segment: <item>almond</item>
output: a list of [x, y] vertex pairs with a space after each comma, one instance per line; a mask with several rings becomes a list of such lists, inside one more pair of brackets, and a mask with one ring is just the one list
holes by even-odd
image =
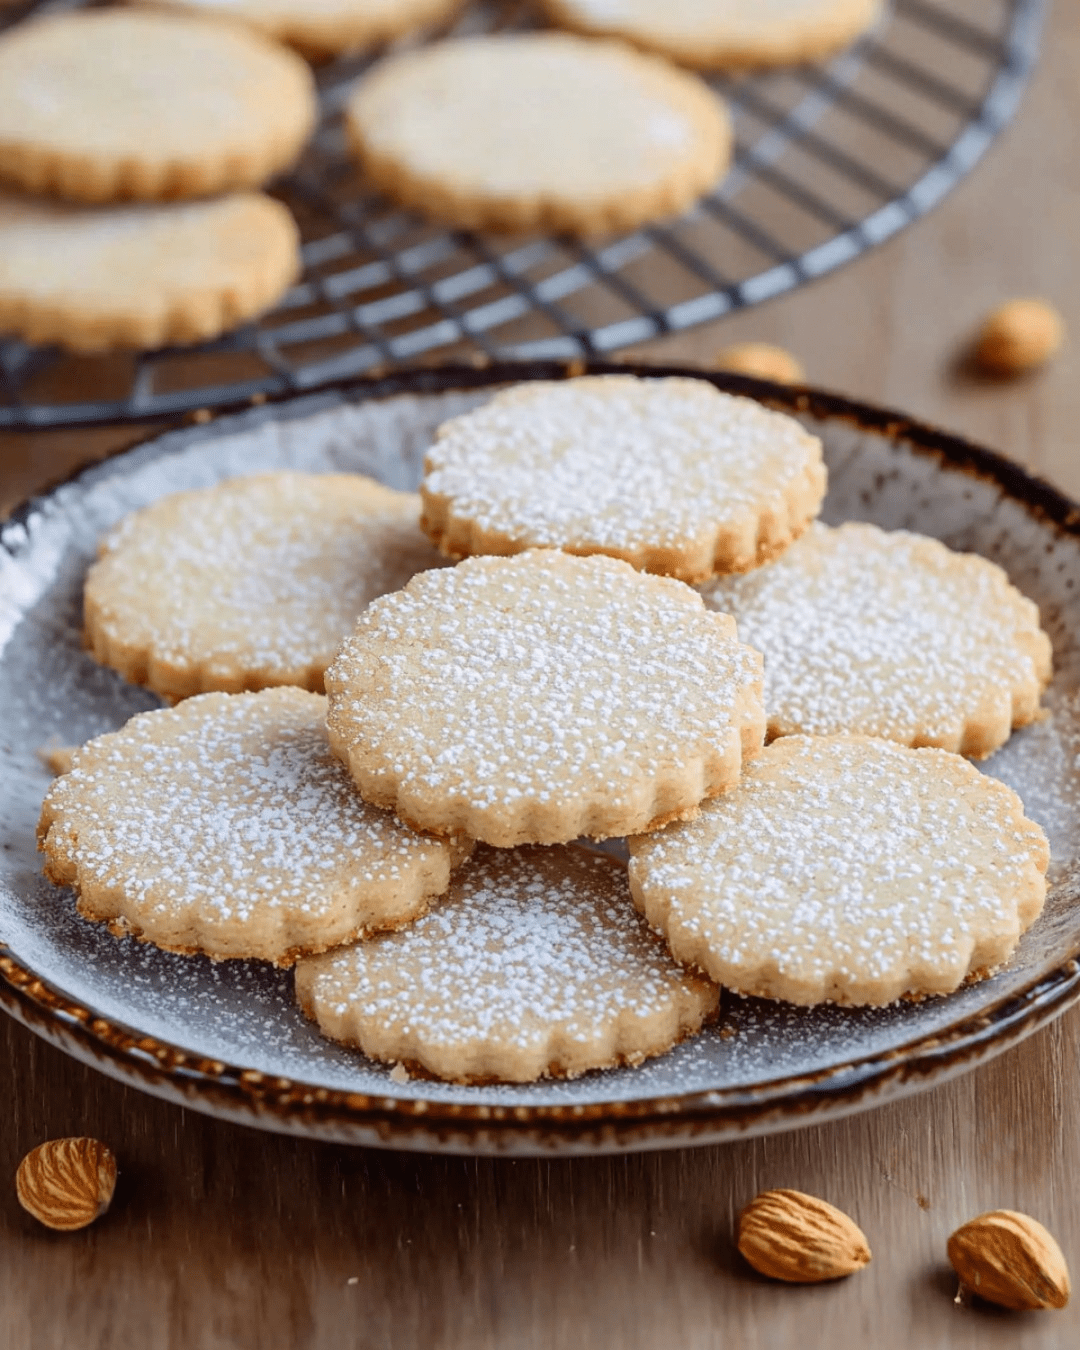
[[16, 1188], [19, 1201], [23, 1208], [47, 1227], [67, 1231], [83, 1228], [91, 1223], [108, 1209], [116, 1184], [117, 1166], [114, 1154], [103, 1144], [86, 1136], [48, 1141], [34, 1149], [23, 1158], [16, 1175]]
[[756, 1270], [772, 1278], [795, 1283], [813, 1283], [847, 1276], [866, 1265], [872, 1257], [865, 1236], [855, 1223], [840, 1210], [820, 1199], [794, 1190], [782, 1189], [762, 1192], [740, 1213], [738, 1230], [738, 1250]]
[[713, 363], [716, 368], [784, 384], [797, 384], [805, 381], [805, 373], [801, 364], [793, 355], [781, 347], [761, 342], [748, 342], [725, 347], [715, 354]]
[[1008, 1210], [997, 1210], [982, 1214], [956, 1230], [948, 1240], [948, 1257], [963, 1286], [983, 1299], [1012, 1310], [1031, 1310], [1065, 1307], [1070, 1297], [1070, 1283], [1067, 1265], [1058, 1244], [1048, 1231], [1029, 1215]]
[[1057, 311], [1045, 301], [1032, 298], [1021, 298], [1007, 302], [991, 313], [984, 323], [976, 343], [975, 353], [978, 364], [989, 373], [1004, 376], [1018, 375], [1043, 364], [1059, 349], [1064, 337], [1064, 323]]

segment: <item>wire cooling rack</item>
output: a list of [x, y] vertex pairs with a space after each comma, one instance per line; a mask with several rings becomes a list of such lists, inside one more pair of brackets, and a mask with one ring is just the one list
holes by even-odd
[[[733, 111], [738, 146], [733, 170], [720, 186], [680, 220], [587, 245], [568, 239], [485, 235], [441, 229], [393, 207], [364, 188], [346, 152], [340, 111], [366, 60], [340, 60], [317, 71], [324, 117], [298, 169], [273, 187], [298, 217], [303, 237], [304, 275], [273, 312], [211, 344], [102, 358], [80, 358], [14, 341], [0, 344], [0, 426], [42, 428], [167, 417], [305, 389], [378, 368], [462, 356], [571, 359], [606, 354], [755, 305], [824, 275], [894, 234], [932, 208], [976, 163], [1013, 114], [1035, 59], [1047, 0], [893, 0], [878, 28], [845, 54], [824, 65], [711, 81]], [[522, 28], [536, 22], [528, 3], [476, 3], [436, 36]], [[9, 16], [76, 6], [77, 0], [9, 10]]]

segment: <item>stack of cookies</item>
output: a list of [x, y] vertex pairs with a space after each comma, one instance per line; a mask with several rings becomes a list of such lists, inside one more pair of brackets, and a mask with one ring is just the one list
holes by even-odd
[[[641, 1061], [697, 1031], [718, 1006], [719, 988], [798, 1003], [877, 1004], [947, 992], [1002, 965], [1043, 906], [1048, 846], [1014, 793], [970, 765], [1038, 715], [1051, 655], [1035, 609], [993, 564], [908, 533], [816, 522], [827, 484], [820, 443], [795, 421], [697, 380], [609, 376], [515, 386], [438, 430], [418, 498], [350, 476], [265, 475], [162, 499], [118, 525], [85, 581], [86, 638], [97, 658], [175, 702], [81, 748], [46, 797], [39, 830], [50, 879], [75, 888], [81, 913], [170, 950], [295, 964], [298, 1001], [326, 1034], [406, 1070], [461, 1081], [522, 1081]], [[596, 848], [583, 841], [628, 841], [629, 867]]]
[[[290, 212], [258, 189], [294, 163], [316, 122], [314, 82], [305, 60], [374, 47], [454, 16], [460, 0], [131, 0], [124, 7], [61, 13], [17, 25], [0, 42], [0, 333], [86, 352], [192, 343], [215, 337], [277, 304], [300, 270], [299, 237]], [[530, 32], [442, 42], [390, 55], [360, 81], [345, 110], [347, 138], [369, 182], [399, 203], [459, 228], [592, 234], [628, 229], [687, 210], [723, 176], [732, 158], [732, 132], [726, 108], [697, 74], [673, 64], [722, 69], [811, 59], [837, 51], [876, 21], [881, 0], [788, 0], [755, 5], [686, 0], [658, 7], [640, 0], [594, 6], [586, 0], [546, 0], [546, 16], [573, 32]]]

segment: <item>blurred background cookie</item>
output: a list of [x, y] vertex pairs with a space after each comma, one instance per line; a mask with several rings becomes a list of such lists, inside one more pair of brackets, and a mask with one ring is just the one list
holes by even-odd
[[388, 197], [430, 216], [465, 228], [598, 234], [683, 212], [725, 173], [731, 154], [731, 131], [725, 106], [700, 79], [618, 44], [594, 42], [562, 33], [528, 34], [449, 41], [387, 58], [362, 81], [346, 110], [347, 134], [366, 174]]
[[300, 267], [298, 230], [287, 208], [261, 193], [242, 193], [196, 202], [95, 207], [74, 205], [0, 193], [0, 330], [35, 343], [56, 343], [80, 353], [190, 343], [211, 338], [271, 307], [293, 283]]
[[17, 26], [0, 38], [0, 179], [23, 190], [97, 203], [127, 200], [173, 200], [256, 186], [292, 164], [314, 127], [317, 107], [308, 66], [294, 53], [238, 25], [173, 13], [123, 9], [86, 11], [45, 18]]
[[211, 14], [236, 20], [299, 50], [310, 59], [317, 60], [391, 41], [419, 28], [446, 20], [462, 7], [466, 0], [128, 0], [129, 3], [165, 6], [193, 13]]
[[706, 69], [746, 68], [798, 64], [823, 58], [847, 46], [873, 25], [884, 9], [881, 0], [611, 0], [541, 0], [551, 20], [582, 33], [621, 37], [692, 67]]

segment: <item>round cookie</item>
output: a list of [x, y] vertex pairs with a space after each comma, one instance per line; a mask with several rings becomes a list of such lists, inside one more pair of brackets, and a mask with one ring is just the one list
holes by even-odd
[[827, 481], [820, 442], [792, 418], [768, 410], [753, 401], [724, 394], [706, 381], [680, 378], [642, 379], [632, 376], [600, 376], [555, 383], [527, 383], [502, 392], [481, 408], [443, 424], [425, 462], [422, 527], [442, 551], [452, 557], [484, 553], [507, 555], [537, 546], [618, 557], [636, 567], [694, 583], [718, 573], [752, 569], [781, 553], [805, 530], [820, 508]]
[[325, 699], [295, 688], [240, 695], [209, 694], [168, 709], [139, 714], [119, 731], [98, 737], [75, 752], [71, 769], [55, 782], [44, 800], [38, 832], [50, 881], [75, 887], [80, 913], [172, 951], [204, 953], [215, 959], [257, 958], [288, 966], [302, 953], [317, 952], [416, 919], [448, 885], [451, 867], [461, 856], [463, 846], [418, 835], [388, 814], [364, 804], [328, 747], [324, 725]]
[[624, 230], [684, 211], [719, 180], [731, 158], [731, 129], [726, 109], [701, 80], [616, 43], [598, 43], [554, 32], [445, 41], [384, 59], [361, 83], [346, 109], [346, 127], [353, 148], [370, 180], [395, 201], [459, 228], [585, 234]]
[[56, 343], [78, 352], [98, 352], [121, 348], [146, 348], [208, 340], [270, 308], [290, 286], [300, 270], [299, 235], [288, 209], [260, 193], [241, 193], [203, 202], [107, 207], [83, 207], [0, 194], [0, 332], [16, 335], [29, 343]]
[[501, 847], [638, 833], [694, 812], [701, 800], [735, 785], [744, 760], [760, 749], [763, 731], [760, 654], [737, 642], [733, 620], [706, 611], [697, 593], [677, 582], [641, 574], [617, 560], [537, 550], [510, 558], [472, 558], [453, 568], [419, 574], [401, 591], [372, 602], [326, 674], [330, 744], [349, 768], [364, 798], [435, 834], [463, 834]]
[[96, 9], [50, 17], [17, 26], [0, 38], [0, 179], [28, 191], [96, 203], [130, 200], [175, 200], [259, 185], [292, 164], [314, 127], [317, 110], [311, 73], [299, 56], [238, 25], [164, 12]]
[[397, 39], [415, 30], [447, 20], [460, 8], [463, 0], [127, 0], [131, 3], [163, 5], [184, 11], [210, 13], [244, 23], [271, 38], [291, 45], [312, 60], [322, 60], [342, 53], [371, 47]]
[[804, 1004], [886, 1005], [900, 997], [950, 993], [970, 976], [984, 976], [1007, 959], [1043, 907], [1049, 851], [1043, 831], [1026, 817], [1015, 792], [946, 750], [906, 748], [868, 737], [796, 737], [775, 741], [749, 766], [737, 790], [704, 806], [697, 819], [630, 842], [630, 890], [649, 923], [665, 935], [676, 958], [701, 968], [719, 983], [738, 992]]
[[769, 735], [862, 733], [914, 746], [931, 745], [981, 759], [1007, 741], [1012, 730], [1038, 718], [1040, 696], [1051, 677], [1051, 643], [1039, 625], [1038, 607], [1013, 588], [1002, 568], [976, 555], [954, 552], [936, 540], [903, 531], [887, 532], [867, 523], [849, 523], [834, 529], [818, 523], [773, 565], [740, 578], [718, 578], [701, 589], [707, 605], [735, 617], [741, 637], [765, 655], [765, 699]]
[[620, 37], [697, 69], [735, 69], [793, 65], [821, 59], [842, 50], [876, 23], [883, 10], [882, 0], [748, 0], [585, 0], [541, 0], [551, 21], [588, 35]]
[[574, 1077], [592, 1069], [640, 1063], [696, 1031], [717, 1006], [719, 990], [700, 975], [680, 968], [634, 910], [622, 866], [611, 859], [566, 847], [496, 851], [481, 847], [455, 877], [446, 898], [410, 928], [299, 962], [295, 976], [298, 1001], [327, 1037], [356, 1045], [370, 1056], [455, 1081], [531, 1081], [544, 1076]]
[[322, 692], [324, 671], [361, 611], [376, 597], [399, 588], [415, 573], [442, 563], [417, 526], [418, 499], [359, 475], [323, 475], [281, 472], [223, 481], [213, 487], [169, 495], [126, 518], [103, 540], [98, 561], [89, 569], [84, 590], [85, 639], [96, 659], [173, 700], [206, 691], [238, 692], [276, 685], [295, 685]]

